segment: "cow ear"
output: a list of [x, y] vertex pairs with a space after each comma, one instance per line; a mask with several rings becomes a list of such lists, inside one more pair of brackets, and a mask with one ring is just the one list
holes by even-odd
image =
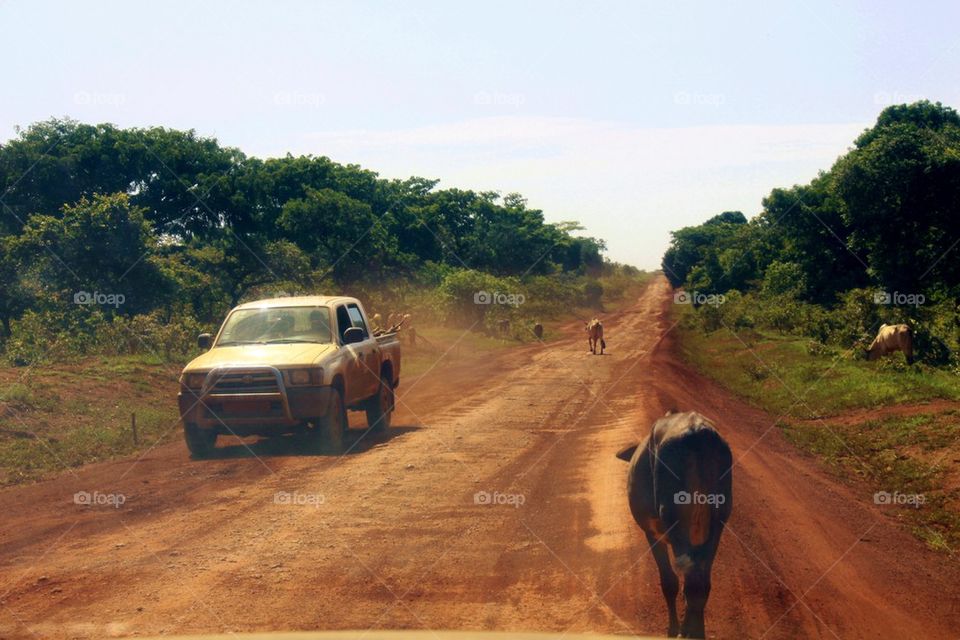
[[616, 454], [616, 457], [622, 460], [629, 462], [632, 458], [639, 444], [634, 444], [623, 449]]

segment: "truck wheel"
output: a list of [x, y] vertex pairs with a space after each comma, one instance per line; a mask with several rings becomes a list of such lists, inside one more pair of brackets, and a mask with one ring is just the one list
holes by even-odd
[[318, 425], [319, 429], [319, 442], [323, 448], [332, 453], [340, 453], [343, 449], [343, 437], [348, 424], [346, 412], [340, 391], [335, 389], [332, 394], [326, 416], [320, 420]]
[[366, 418], [369, 429], [380, 432], [385, 431], [389, 428], [392, 414], [394, 407], [394, 393], [392, 383], [382, 378], [381, 377], [377, 395], [369, 401], [366, 410]]
[[214, 450], [217, 438], [217, 433], [211, 429], [201, 429], [197, 425], [190, 423], [184, 424], [184, 433], [186, 444], [193, 458], [202, 458], [206, 457]]

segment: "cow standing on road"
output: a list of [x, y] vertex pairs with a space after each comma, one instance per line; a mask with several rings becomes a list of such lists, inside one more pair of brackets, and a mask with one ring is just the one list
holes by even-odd
[[588, 335], [588, 342], [591, 353], [596, 354], [599, 346], [599, 352], [602, 356], [605, 348], [605, 342], [603, 336], [603, 325], [597, 318], [593, 318], [590, 322], [584, 324]]
[[543, 325], [538, 322], [533, 326], [533, 332], [537, 340], [542, 340], [543, 334]]
[[[645, 441], [620, 451], [616, 457], [630, 462], [627, 490], [632, 515], [645, 534], [660, 573], [661, 585], [669, 613], [668, 637], [705, 638], [704, 611], [711, 587], [710, 573], [723, 529], [732, 509], [732, 456], [729, 447], [708, 419], [696, 412], [679, 413], [669, 412], [654, 424], [650, 434]], [[668, 547], [672, 550], [675, 566], [683, 576], [685, 607], [683, 625], [679, 624], [676, 601], [679, 590], [679, 580], [671, 565]]]

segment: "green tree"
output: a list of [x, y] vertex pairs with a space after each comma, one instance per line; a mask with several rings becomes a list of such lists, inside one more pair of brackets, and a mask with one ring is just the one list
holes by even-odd
[[890, 107], [882, 113], [875, 127], [860, 137], [855, 148], [836, 165], [836, 189], [843, 203], [843, 218], [850, 231], [850, 248], [865, 256], [875, 283], [892, 289], [914, 292], [931, 290], [941, 285], [952, 288], [960, 284], [960, 261], [950, 252], [960, 238], [960, 127], [960, 118], [955, 110], [921, 101], [913, 105]]
[[369, 272], [380, 268], [390, 240], [383, 226], [373, 212], [369, 204], [354, 199], [341, 192], [327, 189], [307, 189], [305, 197], [287, 201], [277, 222], [290, 239], [296, 241], [312, 259], [314, 268], [331, 273], [335, 281], [341, 283], [363, 279]]
[[152, 309], [167, 293], [169, 282], [163, 277], [156, 260], [158, 241], [144, 217], [144, 209], [131, 205], [127, 194], [97, 195], [89, 199], [83, 197], [77, 204], [64, 206], [61, 217], [33, 215], [15, 244], [24, 264], [29, 264], [44, 288], [51, 292], [53, 299], [61, 303], [72, 302], [75, 293], [82, 291], [124, 296], [124, 302], [117, 312], [128, 313]]

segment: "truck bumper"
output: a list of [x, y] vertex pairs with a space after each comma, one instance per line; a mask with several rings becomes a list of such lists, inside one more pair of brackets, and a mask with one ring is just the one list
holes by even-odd
[[[291, 429], [325, 416], [329, 406], [333, 390], [331, 386], [307, 387], [286, 387], [279, 372], [271, 367], [255, 370], [259, 375], [275, 378], [276, 384], [269, 389], [252, 392], [240, 390], [224, 389], [217, 385], [224, 373], [214, 371], [209, 374], [203, 388], [199, 390], [182, 388], [178, 395], [179, 410], [183, 422], [224, 433], [242, 434]], [[238, 375], [237, 370], [230, 370], [230, 375]], [[240, 374], [249, 372], [243, 369]]]

